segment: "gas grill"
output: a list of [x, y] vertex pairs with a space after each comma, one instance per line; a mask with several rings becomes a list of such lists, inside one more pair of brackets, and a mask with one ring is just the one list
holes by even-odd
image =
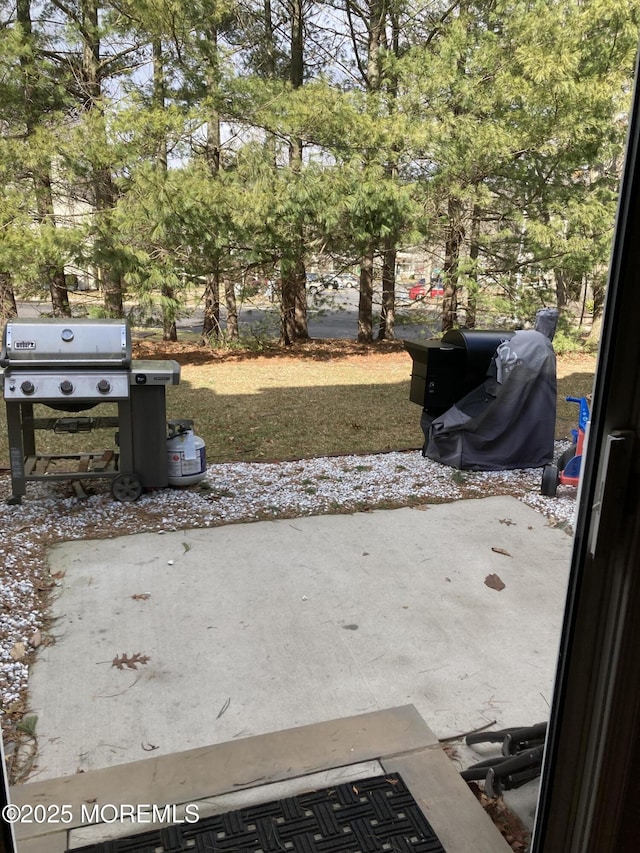
[[[180, 369], [176, 361], [137, 361], [132, 359], [131, 334], [127, 322], [122, 320], [65, 319], [13, 319], [5, 325], [0, 361], [6, 407], [12, 490], [8, 503], [19, 503], [26, 492], [26, 482], [33, 480], [71, 480], [81, 494], [80, 480], [100, 477], [111, 478], [111, 493], [118, 501], [135, 501], [145, 488], [160, 488], [168, 485], [165, 388], [179, 383]], [[73, 434], [116, 426], [115, 449], [51, 455], [36, 452], [36, 430]], [[78, 416], [103, 402], [117, 407], [117, 416]], [[34, 404], [45, 406], [50, 417], [34, 416]], [[51, 411], [68, 413], [64, 416], [53, 416]]]

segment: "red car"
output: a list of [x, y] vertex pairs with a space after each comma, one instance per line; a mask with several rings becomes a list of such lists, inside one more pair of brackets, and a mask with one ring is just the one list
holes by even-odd
[[419, 298], [423, 298], [428, 295], [433, 298], [444, 295], [444, 286], [440, 283], [433, 283], [427, 292], [426, 284], [422, 283], [421, 284], [417, 284], [410, 288], [409, 293], [409, 298], [413, 300]]

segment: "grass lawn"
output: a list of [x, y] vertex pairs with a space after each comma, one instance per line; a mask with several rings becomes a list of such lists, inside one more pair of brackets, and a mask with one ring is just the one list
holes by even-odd
[[[181, 363], [181, 385], [167, 389], [167, 417], [192, 419], [207, 448], [207, 458], [210, 463], [234, 461], [268, 461], [350, 453], [365, 453], [421, 448], [423, 438], [420, 426], [420, 407], [408, 401], [412, 359], [400, 344], [364, 347], [352, 343], [323, 341], [302, 346], [283, 354], [281, 350], [259, 355], [237, 353], [217, 354], [188, 343], [168, 344], [144, 341], [136, 345], [136, 358], [174, 358]], [[578, 407], [563, 400], [567, 396], [584, 396], [591, 392], [596, 357], [577, 354], [558, 358], [558, 396], [557, 437], [566, 438], [577, 423]], [[53, 453], [106, 449], [113, 447], [113, 431], [69, 437], [41, 431], [37, 436], [37, 451]], [[9, 466], [4, 406], [0, 411], [0, 465]], [[114, 414], [114, 407], [98, 406], [86, 414]], [[36, 407], [36, 416], [52, 417], [55, 413], [46, 407]]]

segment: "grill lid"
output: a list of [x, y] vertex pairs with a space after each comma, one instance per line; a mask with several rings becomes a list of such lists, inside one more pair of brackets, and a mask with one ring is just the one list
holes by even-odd
[[34, 319], [12, 319], [5, 325], [0, 356], [0, 366], [13, 368], [30, 367], [58, 368], [62, 365], [73, 367], [87, 367], [108, 366], [129, 367], [132, 359], [130, 330], [127, 321], [116, 319], [38, 318]]

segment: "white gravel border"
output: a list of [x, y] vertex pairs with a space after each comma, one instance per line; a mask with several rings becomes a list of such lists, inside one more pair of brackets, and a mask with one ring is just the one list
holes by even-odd
[[[47, 642], [47, 601], [59, 581], [49, 575], [47, 560], [48, 547], [63, 540], [112, 537], [126, 534], [203, 527], [268, 518], [290, 517], [479, 498], [495, 494], [511, 494], [571, 532], [575, 509], [575, 489], [561, 486], [555, 499], [540, 495], [541, 469], [494, 472], [461, 472], [423, 458], [419, 451], [355, 456], [326, 457], [278, 463], [228, 463], [208, 466], [206, 479], [197, 486], [184, 489], [164, 489], [147, 493], [131, 505], [113, 501], [107, 480], [92, 481], [96, 493], [85, 499], [70, 497], [71, 487], [65, 482], [28, 483], [26, 496], [20, 506], [6, 506], [0, 518], [0, 696], [1, 708], [8, 713], [4, 728], [9, 733], [20, 715], [28, 711], [27, 694], [30, 661], [41, 642]], [[0, 476], [0, 499], [11, 494], [10, 478]], [[557, 454], [567, 445], [558, 442]]]

